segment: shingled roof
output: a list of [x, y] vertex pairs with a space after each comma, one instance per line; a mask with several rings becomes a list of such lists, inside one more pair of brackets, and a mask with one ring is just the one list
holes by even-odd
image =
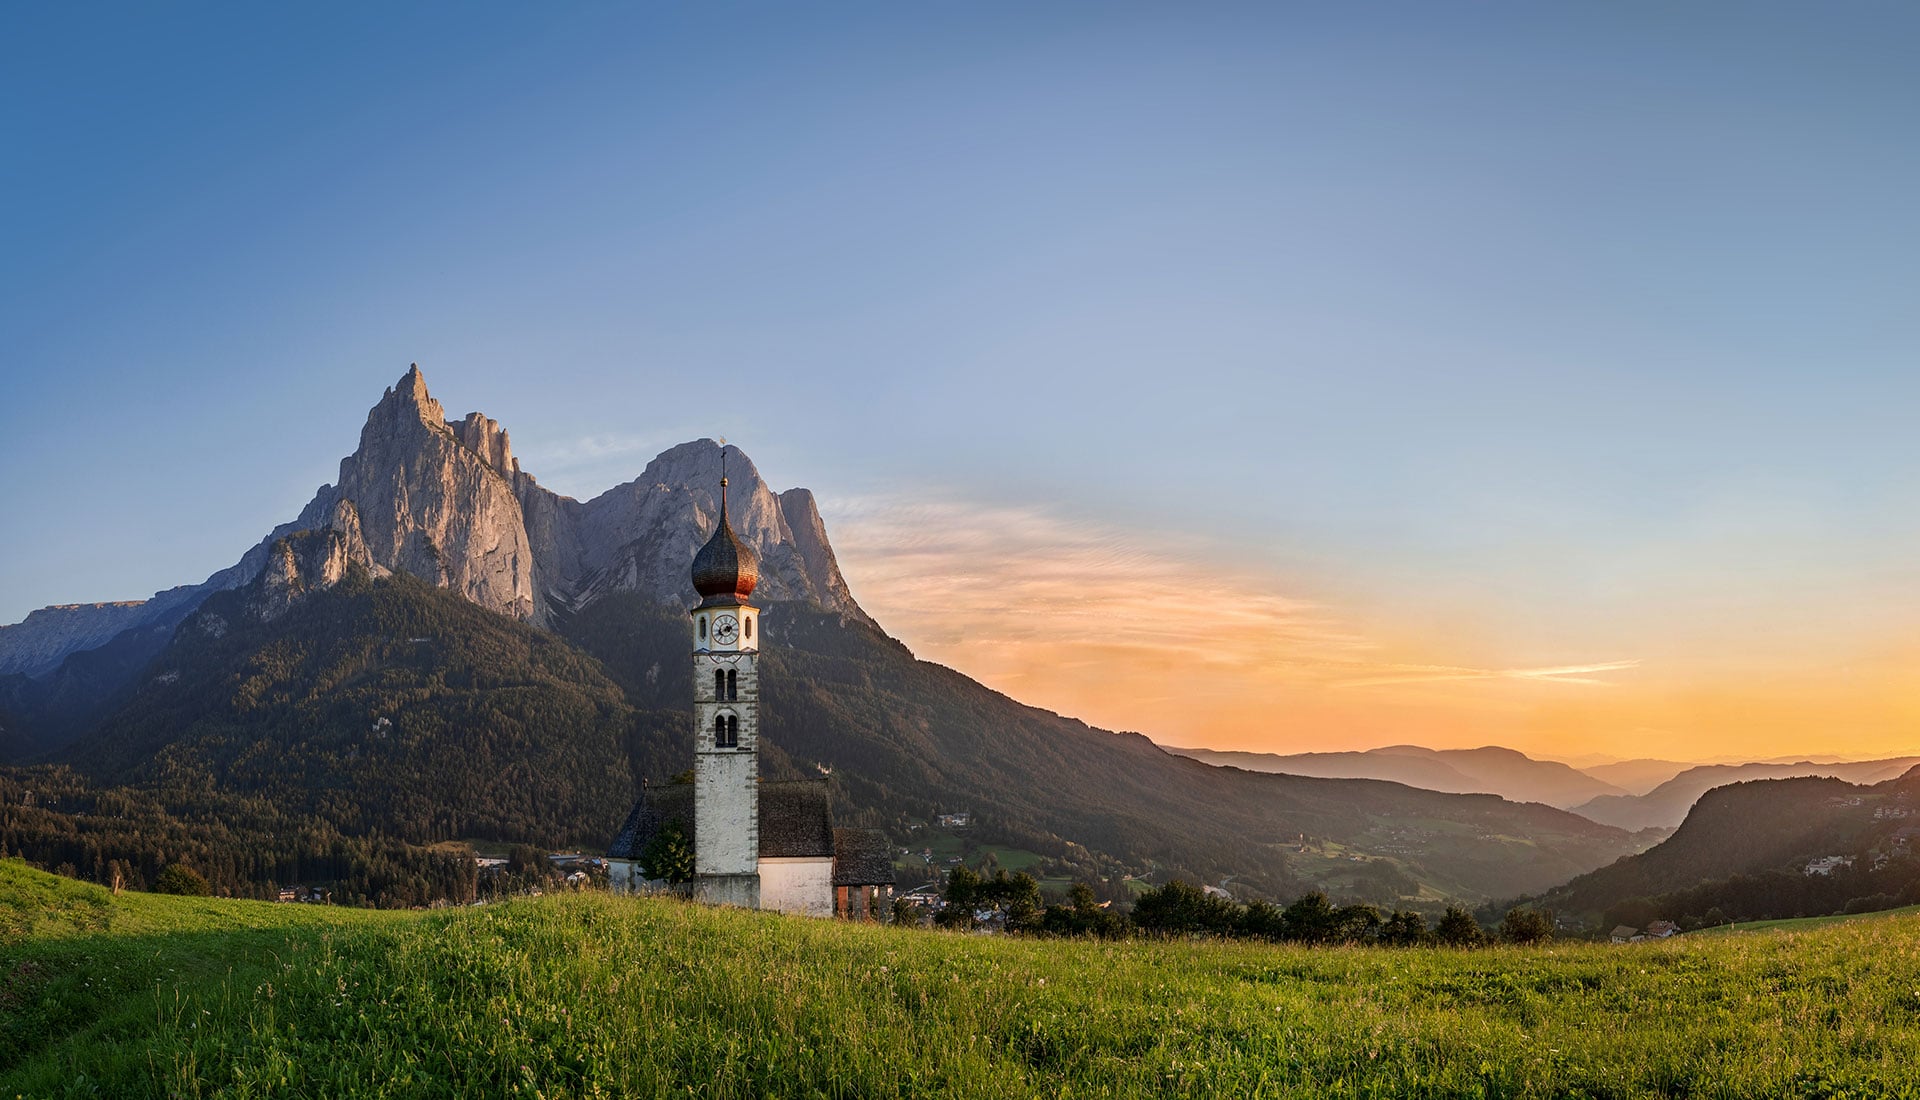
[[852, 828], [837, 828], [833, 830], [835, 855], [833, 882], [835, 886], [856, 886], [893, 885], [895, 881], [890, 844], [885, 834], [876, 830]]
[[[794, 780], [790, 781], [764, 781], [759, 784], [759, 853], [760, 858], [831, 857], [836, 853], [829, 790], [825, 780]], [[668, 821], [677, 821], [691, 844], [697, 843], [694, 786], [688, 783], [647, 786], [633, 807], [608, 851], [608, 858], [636, 860]]]
[[759, 786], [759, 857], [764, 858], [833, 857], [835, 841], [829, 791], [826, 780], [793, 780], [788, 781], [762, 782]]

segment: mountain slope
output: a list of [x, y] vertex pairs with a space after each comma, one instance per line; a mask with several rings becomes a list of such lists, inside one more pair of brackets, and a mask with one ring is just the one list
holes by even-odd
[[1363, 751], [1291, 754], [1287, 755], [1170, 747], [1168, 751], [1213, 764], [1227, 765], [1263, 772], [1332, 778], [1363, 778], [1380, 779], [1448, 793], [1490, 793], [1514, 801], [1544, 803], [1564, 809], [1604, 795], [1621, 793], [1619, 789], [1556, 761], [1536, 760], [1514, 750], [1493, 746], [1463, 750], [1435, 750], [1412, 746], [1392, 746]]
[[214, 595], [186, 622], [133, 695], [97, 731], [67, 751], [69, 761], [103, 784], [158, 790], [209, 788], [272, 799], [285, 813], [315, 818], [354, 836], [379, 831], [421, 843], [464, 837], [556, 844], [601, 842], [619, 822], [633, 788], [626, 744], [632, 715], [618, 689], [585, 657], [561, 641], [403, 574], [377, 581], [358, 568], [265, 622], [257, 612], [266, 584]]
[[[1820, 888], [1837, 887], [1840, 901], [1876, 892], [1878, 885], [1851, 895], [1855, 880], [1881, 873], [1888, 881], [1920, 887], [1916, 821], [1920, 821], [1920, 767], [1901, 778], [1866, 786], [1815, 776], [1741, 781], [1705, 791], [1673, 836], [1645, 852], [1581, 876], [1545, 894], [1542, 902], [1563, 911], [1598, 914], [1638, 899], [1667, 897], [1672, 906], [1653, 905], [1653, 915], [1681, 916], [1688, 900], [1675, 896], [1746, 876], [1773, 876], [1754, 889], [1733, 891], [1756, 907], [1740, 914], [1740, 919], [1817, 914]], [[1816, 876], [1804, 870], [1811, 859], [1834, 855], [1853, 859], [1853, 866]]]

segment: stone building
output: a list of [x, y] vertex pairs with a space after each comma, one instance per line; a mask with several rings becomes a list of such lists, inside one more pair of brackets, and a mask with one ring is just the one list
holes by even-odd
[[694, 850], [692, 895], [712, 903], [820, 916], [865, 917], [873, 906], [892, 895], [893, 875], [887, 839], [877, 831], [834, 827], [827, 780], [760, 781], [758, 770], [758, 659], [764, 639], [758, 607], [749, 602], [758, 581], [758, 562], [752, 550], [731, 528], [726, 511], [726, 477], [722, 477], [719, 525], [692, 561], [692, 581], [701, 600], [690, 612], [694, 690], [694, 765], [692, 783], [646, 784], [607, 855], [613, 889], [630, 892], [646, 882], [640, 858], [663, 829], [676, 825]]

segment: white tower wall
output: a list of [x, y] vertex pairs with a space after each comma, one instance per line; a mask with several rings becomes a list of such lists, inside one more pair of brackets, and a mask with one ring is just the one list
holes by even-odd
[[[757, 767], [758, 711], [757, 653], [759, 640], [758, 609], [744, 604], [697, 607], [692, 613], [695, 649], [693, 656], [696, 839], [695, 866], [701, 895], [711, 902], [752, 907], [759, 906], [758, 772]], [[731, 746], [720, 734], [715, 719], [730, 719]]]

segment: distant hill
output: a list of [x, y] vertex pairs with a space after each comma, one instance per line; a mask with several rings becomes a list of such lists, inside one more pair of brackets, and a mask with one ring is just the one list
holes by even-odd
[[1699, 766], [1699, 762], [1677, 761], [1653, 758], [1642, 758], [1583, 766], [1579, 770], [1630, 795], [1642, 795], [1689, 769]]
[[[1841, 911], [1851, 903], [1871, 910], [1920, 901], [1920, 767], [1901, 778], [1859, 786], [1826, 776], [1741, 781], [1704, 792], [1671, 837], [1647, 851], [1578, 877], [1538, 899], [1561, 912], [1633, 924], [1654, 918], [1702, 918], [1713, 908], [1738, 920], [1809, 916]], [[1809, 873], [1808, 864], [1828, 856], [1840, 859], [1823, 873]]]
[[1671, 828], [1679, 825], [1702, 795], [1713, 788], [1750, 780], [1804, 777], [1829, 777], [1867, 785], [1898, 777], [1920, 762], [1920, 755], [1879, 760], [1838, 763], [1813, 762], [1706, 765], [1690, 768], [1643, 795], [1605, 795], [1569, 808], [1591, 820], [1633, 831], [1649, 828]]
[[1365, 778], [1386, 780], [1437, 791], [1455, 793], [1490, 793], [1516, 802], [1539, 802], [1565, 809], [1601, 796], [1622, 794], [1622, 790], [1560, 762], [1533, 759], [1515, 750], [1495, 746], [1458, 750], [1434, 750], [1405, 744], [1363, 751], [1292, 754], [1288, 755], [1171, 747], [1167, 750], [1210, 763], [1272, 773], [1333, 778]]

